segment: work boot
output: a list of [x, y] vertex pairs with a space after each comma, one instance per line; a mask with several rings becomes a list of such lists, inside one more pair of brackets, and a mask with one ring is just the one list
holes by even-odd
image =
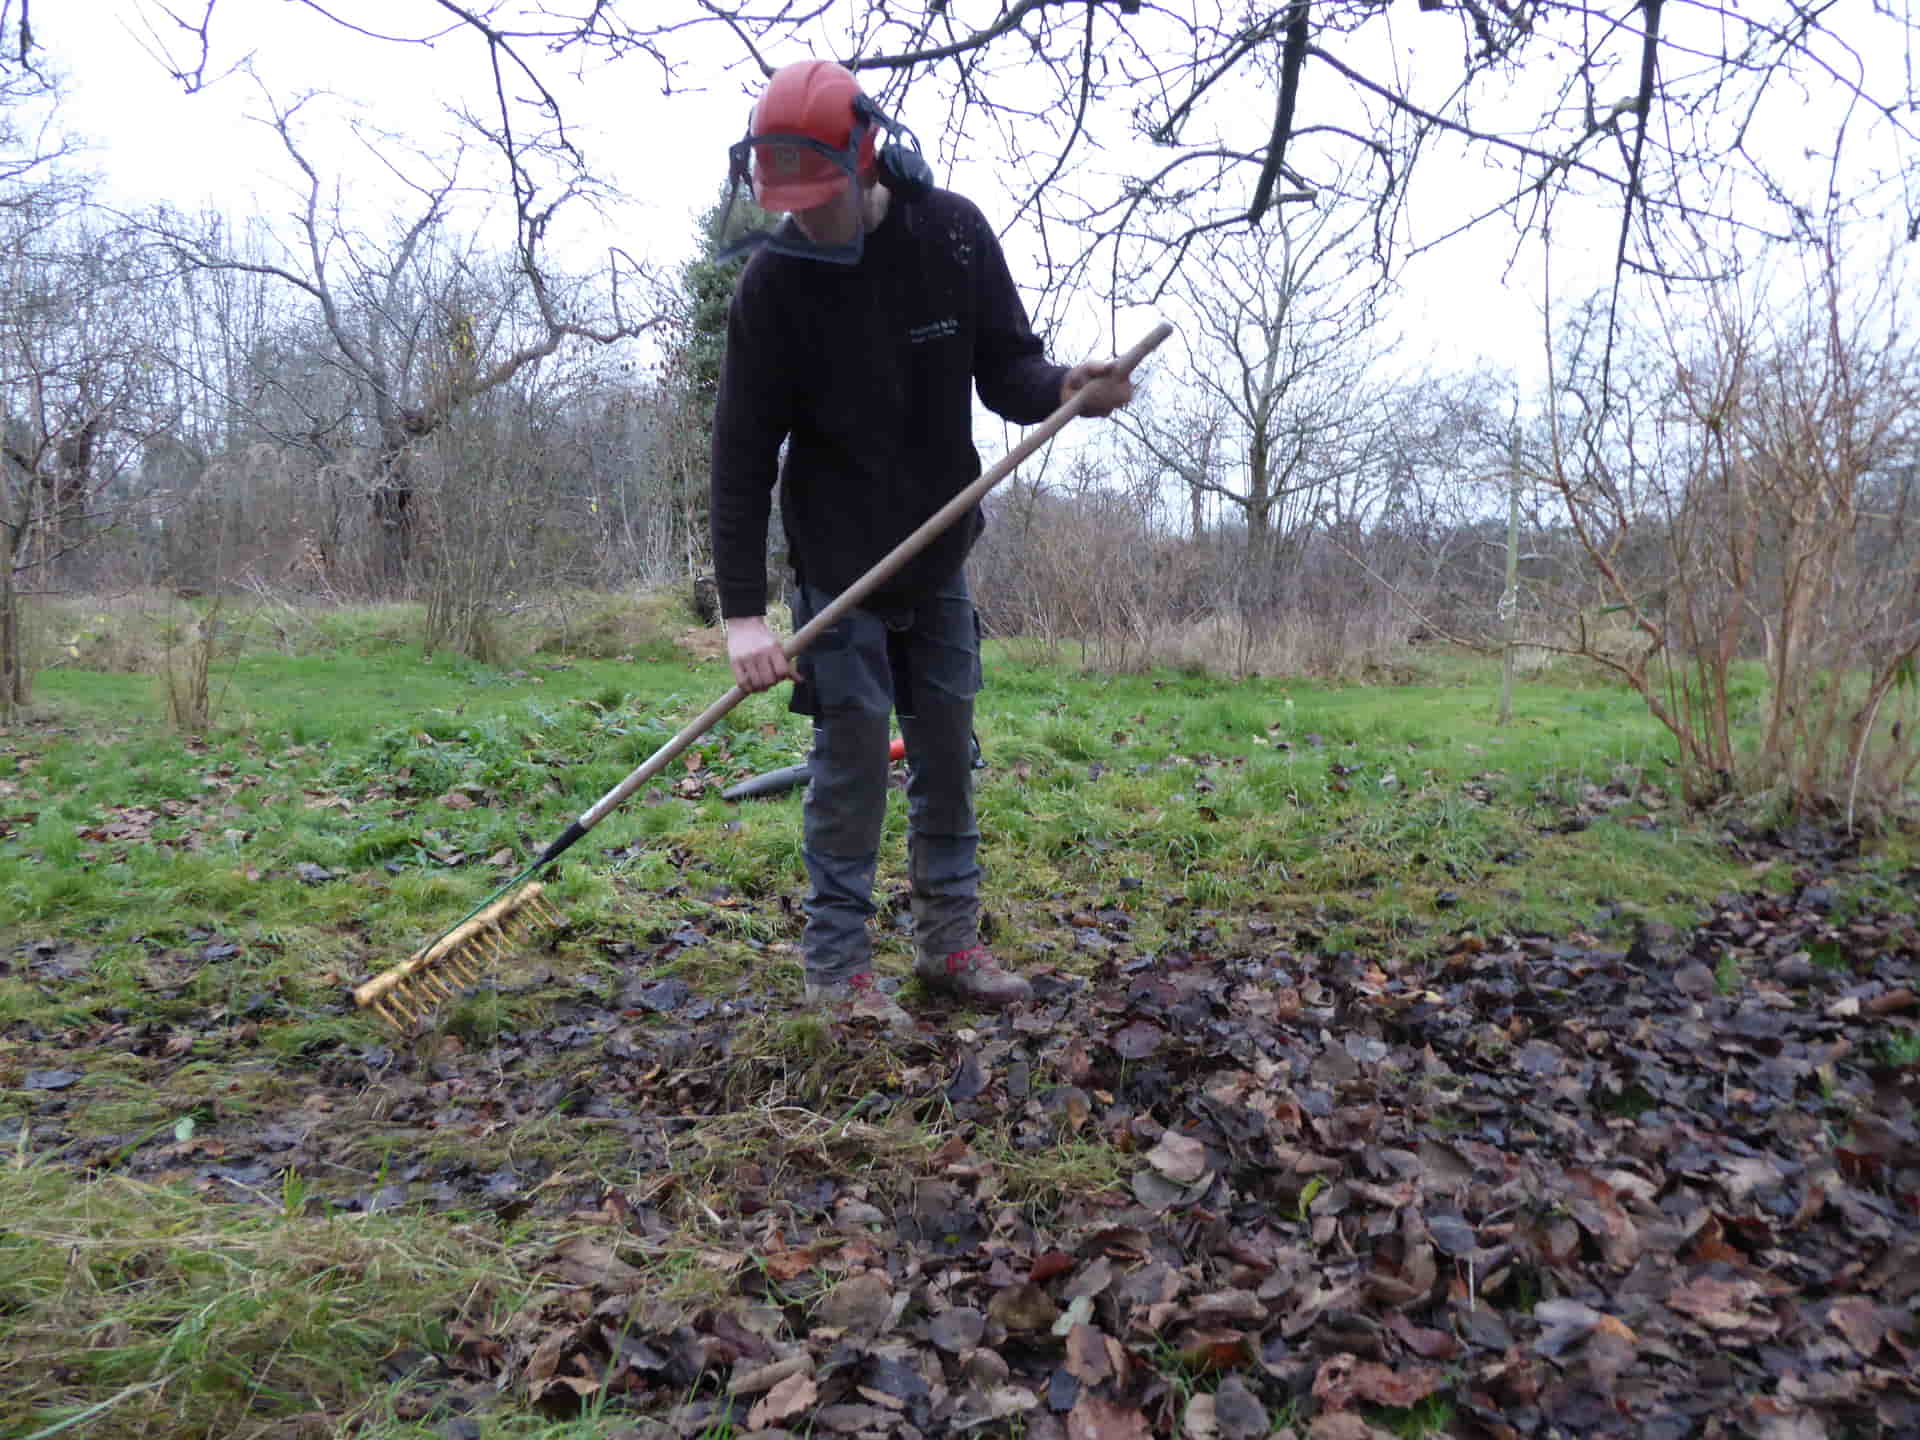
[[919, 955], [915, 969], [916, 976], [931, 989], [988, 1009], [1005, 1009], [1028, 1003], [1032, 993], [1029, 981], [1002, 968], [990, 950], [983, 946], [974, 946], [942, 956]]
[[804, 993], [807, 1006], [842, 1019], [873, 1019], [893, 1029], [909, 1029], [914, 1023], [912, 1017], [888, 995], [880, 990], [871, 971], [866, 971], [839, 982], [805, 982]]

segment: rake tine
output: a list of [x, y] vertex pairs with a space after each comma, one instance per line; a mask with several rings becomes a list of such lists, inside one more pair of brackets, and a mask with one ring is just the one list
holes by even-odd
[[449, 953], [445, 960], [446, 968], [468, 986], [477, 984], [481, 977], [481, 972], [473, 963], [465, 950]]
[[456, 994], [472, 983], [462, 972], [453, 958], [449, 956], [436, 971], [431, 974], [436, 983]]
[[482, 907], [444, 936], [415, 952], [405, 961], [355, 989], [353, 998], [361, 1008], [377, 1008], [390, 1019], [386, 1006], [404, 1017], [407, 1027], [418, 1026], [437, 1005], [460, 994], [460, 988], [479, 982], [485, 964], [510, 957], [518, 912], [538, 904], [543, 887], [537, 881]]
[[388, 994], [387, 999], [388, 1003], [404, 1017], [406, 1021], [405, 1028], [411, 1029], [419, 1024], [418, 1019], [404, 1002], [403, 998], [398, 994]]

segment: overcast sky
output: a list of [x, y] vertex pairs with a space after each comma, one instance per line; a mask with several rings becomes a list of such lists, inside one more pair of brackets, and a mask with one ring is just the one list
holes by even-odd
[[[245, 73], [229, 74], [201, 94], [186, 97], [155, 57], [156, 38], [137, 27], [138, 10], [126, 0], [65, 0], [49, 14], [35, 10], [37, 36], [73, 82], [66, 120], [98, 147], [92, 157], [123, 204], [166, 202], [189, 209], [208, 204], [232, 215], [285, 213], [290, 169], [272, 134], [246, 117], [263, 111], [259, 85]], [[569, 120], [582, 130], [598, 170], [633, 199], [605, 228], [581, 208], [560, 242], [569, 259], [599, 254], [610, 239], [645, 258], [673, 264], [690, 253], [693, 218], [715, 197], [725, 172], [725, 148], [744, 128], [752, 72], [724, 66], [730, 55], [719, 56], [703, 90], [661, 97], [655, 77], [640, 60], [575, 76], [549, 62], [548, 79], [564, 83]], [[388, 130], [429, 138], [447, 130], [446, 105], [486, 103], [484, 53], [471, 32], [454, 32], [431, 49], [371, 42], [353, 37], [301, 5], [228, 0], [216, 11], [216, 69], [250, 55], [256, 72], [283, 103], [308, 90], [329, 90], [351, 104], [325, 102], [326, 114], [356, 113]], [[1419, 349], [1432, 345], [1457, 364], [1483, 353], [1502, 366], [1519, 366], [1538, 343], [1532, 286], [1501, 287], [1506, 246], [1496, 234], [1477, 247], [1463, 246], [1441, 263], [1425, 265], [1395, 313]], [[998, 224], [1012, 210], [983, 163], [974, 171], [939, 177], [974, 198]], [[317, 160], [344, 159], [358, 195], [374, 190], [384, 178], [335, 131]], [[1152, 322], [1150, 311], [1122, 315], [1117, 343], [1126, 344]], [[915, 115], [911, 100], [903, 117], [924, 134], [937, 117]], [[1008, 240], [1018, 278], [1024, 237], [1017, 231]], [[1112, 337], [1087, 334], [1094, 345]]]
[[[199, 95], [185, 96], [153, 52], [182, 37], [143, 33], [138, 18], [164, 22], [162, 11], [126, 0], [65, 0], [34, 13], [36, 36], [73, 83], [66, 121], [98, 146], [93, 158], [122, 204], [165, 202], [190, 209], [210, 205], [233, 216], [285, 213], [291, 168], [270, 132], [245, 117], [264, 110], [259, 82], [244, 73], [230, 73]], [[542, 56], [543, 76], [557, 90], [598, 174], [633, 198], [604, 224], [580, 207], [555, 240], [555, 251], [572, 266], [587, 266], [613, 242], [642, 258], [673, 265], [691, 253], [694, 217], [714, 199], [724, 175], [726, 145], [742, 131], [755, 75], [729, 50], [704, 74], [689, 67], [698, 88], [664, 98], [656, 74], [643, 58], [577, 73], [564, 60]], [[310, 111], [316, 163], [347, 178], [352, 200], [377, 212], [392, 178], [334, 122], [349, 114], [428, 144], [449, 130], [447, 105], [491, 105], [483, 45], [471, 30], [457, 27], [430, 49], [356, 38], [306, 6], [279, 0], [222, 0], [215, 13], [214, 73], [246, 57], [283, 104], [308, 90], [333, 92]], [[1403, 361], [1433, 355], [1443, 367], [1486, 365], [1531, 376], [1540, 369], [1541, 248], [1533, 242], [1517, 247], [1510, 223], [1496, 220], [1409, 268], [1389, 316], [1406, 338]], [[1570, 210], [1555, 234], [1555, 295], [1571, 299], [1605, 280], [1613, 237], [1605, 210]], [[1480, 164], [1447, 166], [1426, 162], [1407, 210], [1414, 231], [1461, 207], [1446, 188], [1509, 184]], [[1129, 343], [1153, 320], [1149, 312], [1129, 312], [1107, 333], [1105, 312], [1089, 302], [1070, 336], [1090, 349]], [[970, 170], [939, 177], [976, 200], [998, 224], [1012, 214], [989, 152]], [[910, 99], [902, 116], [937, 151], [937, 114], [922, 114]], [[1033, 237], [1017, 227], [1007, 240], [1017, 279], [1036, 273], [1021, 260]], [[353, 17], [429, 14], [432, 8], [348, 4]], [[1395, 44], [1431, 36], [1411, 9]]]
[[[226, 1], [216, 12], [215, 70], [249, 59], [257, 77], [236, 70], [191, 97], [166, 72], [131, 0], [65, 0], [49, 20], [36, 13], [37, 35], [71, 80], [70, 125], [97, 146], [94, 159], [126, 201], [165, 201], [186, 207], [206, 203], [237, 213], [282, 205], [291, 170], [275, 136], [247, 117], [264, 114], [263, 83], [283, 105], [309, 91], [337, 95], [309, 118], [328, 148], [313, 158], [333, 161], [356, 183], [379, 183], [378, 168], [353, 152], [329, 121], [351, 115], [429, 146], [452, 128], [448, 106], [489, 106], [484, 49], [468, 30], [457, 30], [430, 47], [379, 43], [355, 37], [303, 6], [267, 0]], [[692, 215], [714, 194], [725, 169], [724, 147], [745, 114], [738, 81], [716, 72], [715, 91], [664, 98], [651, 86], [606, 69], [571, 81], [561, 65], [551, 74], [590, 153], [611, 182], [635, 196], [635, 218], [621, 232], [629, 247], [673, 260], [687, 253]]]

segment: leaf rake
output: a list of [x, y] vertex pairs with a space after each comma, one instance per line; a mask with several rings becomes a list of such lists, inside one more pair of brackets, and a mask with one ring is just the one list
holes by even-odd
[[[396, 965], [353, 990], [356, 1006], [370, 1009], [404, 1033], [426, 1027], [438, 1006], [476, 984], [534, 927], [558, 927], [562, 917], [543, 899], [544, 885], [534, 878], [745, 699], [747, 692], [735, 684], [577, 818], [538, 857], [454, 925]], [[1081, 389], [1032, 430], [1002, 460], [960, 492], [783, 644], [790, 661], [894, 575], [899, 569], [1077, 416], [1100, 382]], [[1115, 363], [1120, 375], [1130, 376], [1139, 363], [1172, 333], [1171, 326], [1162, 322]]]

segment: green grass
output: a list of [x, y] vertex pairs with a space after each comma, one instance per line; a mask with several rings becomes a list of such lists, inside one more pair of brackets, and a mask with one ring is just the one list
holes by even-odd
[[1711, 841], [1663, 822], [1643, 831], [1600, 820], [1575, 836], [1549, 833], [1589, 785], [1605, 786], [1623, 766], [1661, 787], [1667, 743], [1632, 696], [1580, 687], [1531, 687], [1521, 695], [1512, 726], [1495, 726], [1490, 675], [1471, 685], [1334, 690], [1269, 680], [1233, 684], [1173, 675], [1080, 681], [1074, 702], [1058, 673], [996, 664], [980, 723], [996, 771], [982, 793], [983, 821], [1025, 898], [1129, 873], [1183, 890], [1195, 904], [1225, 908], [1260, 899], [1305, 914], [1334, 901], [1364, 910], [1351, 938], [1406, 928], [1545, 928], [1590, 923], [1596, 907], [1627, 898], [1675, 920], [1689, 917], [1700, 892], [1728, 879], [1732, 870]]
[[81, 1186], [52, 1167], [31, 1165], [0, 1170], [0, 1314], [9, 1391], [18, 1399], [23, 1378], [38, 1376], [28, 1414], [9, 1406], [0, 1433], [25, 1437], [98, 1407], [84, 1434], [231, 1433], [197, 1427], [247, 1414], [327, 1410], [379, 1420], [380, 1396], [367, 1382], [382, 1356], [403, 1340], [430, 1341], [481, 1292], [518, 1286], [497, 1240], [469, 1227], [415, 1217], [310, 1218], [259, 1206], [211, 1206], [191, 1195], [114, 1179]]
[[[525, 661], [498, 669], [417, 651], [417, 612], [394, 606], [282, 616], [215, 673], [222, 704], [208, 735], [170, 735], [146, 676], [69, 668], [40, 675], [33, 717], [0, 742], [0, 1138], [0, 1440], [17, 1440], [83, 1415], [66, 1434], [162, 1434], [162, 1415], [214, 1435], [318, 1410], [370, 1437], [425, 1436], [379, 1364], [395, 1347], [439, 1345], [451, 1316], [526, 1306], [555, 1236], [535, 1223], [414, 1206], [373, 1216], [330, 1213], [330, 1199], [387, 1184], [407, 1166], [519, 1167], [584, 1186], [635, 1183], [631, 1138], [588, 1114], [565, 1046], [527, 1061], [512, 1046], [583, 1004], [605, 1010], [647, 955], [647, 979], [679, 979], [710, 1000], [775, 997], [736, 1027], [728, 1056], [696, 1056], [677, 1070], [712, 1076], [726, 1108], [704, 1115], [680, 1088], [642, 1098], [684, 1121], [649, 1181], [682, 1219], [725, 1204], [749, 1169], [769, 1188], [822, 1173], [873, 1180], [919, 1173], [957, 1131], [951, 1110], [876, 1107], [925, 1057], [874, 1046], [850, 1059], [821, 1022], [777, 1003], [799, 991], [800, 797], [727, 806], [720, 785], [800, 759], [808, 732], [777, 695], [751, 698], [695, 748], [711, 786], [677, 763], [575, 847], [554, 890], [569, 924], [539, 961], [514, 960], [493, 989], [451, 1006], [435, 1044], [477, 1058], [454, 1097], [472, 1123], [439, 1131], [395, 1119], [365, 1056], [389, 1039], [343, 1006], [343, 991], [454, 922], [730, 684], [722, 664], [681, 653], [653, 620], [594, 603], [529, 634]], [[1636, 919], [1689, 924], [1712, 895], [1758, 883], [1668, 792], [1671, 746], [1634, 697], [1578, 672], [1534, 678], [1517, 695], [1514, 724], [1494, 724], [1498, 673], [1461, 657], [1427, 657], [1418, 685], [1334, 688], [1270, 678], [1233, 683], [1175, 671], [1110, 679], [1022, 661], [991, 646], [977, 724], [989, 766], [978, 775], [987, 909], [1012, 959], [1086, 970], [1100, 961], [1078, 943], [1089, 914], [1121, 915], [1133, 954], [1197, 942], [1294, 952], [1304, 964], [1349, 949], [1413, 970], [1471, 934], [1583, 931], [1624, 944]], [[1043, 1148], [982, 1126], [965, 1137], [1005, 1181], [1004, 1201], [1043, 1217], [1065, 1197], [1124, 1192], [1135, 1158], [1089, 1133]], [[223, 1129], [291, 1115], [325, 1148], [326, 1165], [276, 1175], [245, 1205], [195, 1192], [191, 1172]], [[733, 1283], [688, 1246], [636, 1258], [659, 1296], [709, 1301]], [[493, 1066], [537, 1066], [552, 1098], [541, 1113], [496, 1117], [480, 1081]], [[506, 1407], [480, 1418], [484, 1436], [600, 1437], [620, 1427], [595, 1416], [559, 1424]], [[1858, 871], [1865, 904], [1911, 891], [1912, 842], [1893, 835]], [[20, 1073], [80, 1053], [86, 1074], [56, 1111], [20, 1087]], [[878, 889], [888, 899], [904, 886], [904, 807], [890, 807]], [[1889, 1064], [1919, 1059], [1912, 1031], [1889, 1028], [1877, 1041]], [[1443, 1407], [1389, 1417], [1397, 1434], [1445, 1430]], [[904, 977], [908, 944], [882, 931], [877, 967]], [[1628, 1116], [1652, 1102], [1630, 1089], [1612, 1107]], [[1589, 801], [1616, 784], [1631, 793], [1613, 809]], [[634, 1018], [643, 1041], [674, 1025]]]
[[1403, 1440], [1422, 1440], [1426, 1437], [1446, 1436], [1453, 1434], [1454, 1407], [1440, 1395], [1431, 1396], [1414, 1406], [1402, 1409], [1385, 1409], [1369, 1413], [1370, 1423]]
[[[1491, 725], [1488, 694], [1462, 686], [1351, 693], [1268, 681], [1228, 686], [1175, 677], [1082, 681], [997, 663], [979, 722], [990, 763], [981, 791], [992, 859], [1031, 892], [1121, 869], [1148, 871], [1223, 907], [1272, 888], [1297, 905], [1317, 896], [1364, 891], [1419, 916], [1447, 889], [1455, 923], [1568, 923], [1592, 899], [1630, 893], [1659, 909], [1686, 908], [1717, 862], [1669, 827], [1643, 838], [1603, 824], [1571, 845], [1535, 835], [1553, 803], [1629, 764], [1658, 779], [1662, 740], [1629, 697], [1572, 690], [1529, 693], [1512, 728]], [[304, 863], [345, 872], [434, 866], [436, 855], [522, 851], [646, 757], [724, 682], [717, 664], [691, 685], [686, 667], [577, 662], [561, 673], [512, 678], [448, 659], [349, 654], [241, 661], [231, 688], [251, 727], [215, 736], [200, 755], [163, 736], [131, 738], [137, 679], [59, 672], [42, 678], [43, 700], [85, 724], [41, 748], [22, 786], [45, 809], [14, 843], [46, 861], [9, 887], [8, 899], [30, 919], [113, 919], [111, 897], [76, 895], [69, 865], [88, 864], [121, 898], [138, 891], [147, 931], [155, 892], [187, 912], [238, 911], [267, 923], [310, 921], [331, 896], [248, 896], [247, 870]], [[715, 885], [762, 888], [798, 861], [797, 798], [735, 811], [711, 799], [628, 807], [595, 835], [608, 849], [694, 847]], [[697, 748], [730, 777], [792, 761], [805, 747], [802, 728], [769, 697], [757, 697]], [[87, 839], [131, 810], [152, 810], [149, 848]], [[385, 896], [369, 918], [422, 909], [405, 894]], [[1467, 798], [1476, 783], [1501, 804]]]

